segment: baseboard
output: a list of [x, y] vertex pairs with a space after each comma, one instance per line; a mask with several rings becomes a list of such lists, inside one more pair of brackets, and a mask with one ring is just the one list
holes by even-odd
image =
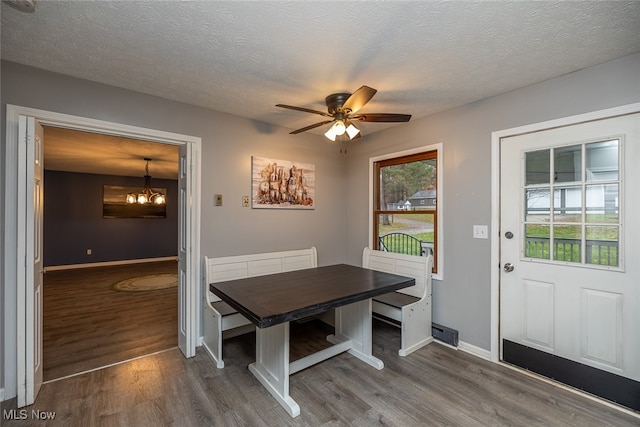
[[100, 262], [68, 265], [50, 266], [45, 267], [45, 271], [52, 271], [65, 270], [85, 268], [100, 267], [110, 266], [125, 265], [133, 264], [154, 262], [171, 261], [177, 260], [178, 257], [172, 256], [170, 257], [147, 258], [145, 259], [123, 260], [117, 261]]
[[458, 349], [460, 350], [489, 361], [491, 361], [491, 354], [490, 350], [486, 350], [482, 348], [472, 345], [463, 341], [459, 341], [458, 345]]

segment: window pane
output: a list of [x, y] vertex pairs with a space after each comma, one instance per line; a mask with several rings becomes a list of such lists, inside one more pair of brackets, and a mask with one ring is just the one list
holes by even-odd
[[610, 141], [586, 144], [586, 181], [590, 182], [595, 181], [603, 181], [605, 180], [614, 181], [618, 179], [618, 150], [619, 140], [612, 140]]
[[435, 213], [420, 212], [412, 211], [410, 214], [405, 211], [400, 211], [396, 214], [378, 214], [378, 248], [389, 252], [402, 253], [411, 255], [424, 256], [428, 254], [433, 254], [434, 244], [434, 229]]
[[586, 185], [586, 222], [591, 223], [619, 223], [618, 197], [618, 184], [611, 184], [601, 185]]
[[554, 180], [556, 183], [569, 182], [580, 182], [581, 178], [582, 162], [581, 163], [582, 149], [582, 145], [575, 145], [577, 146], [572, 146], [554, 149]]
[[545, 184], [549, 184], [550, 170], [550, 149], [531, 152], [525, 154], [526, 171], [525, 172], [525, 185]]
[[550, 236], [550, 226], [548, 225], [527, 224], [525, 227], [525, 255], [526, 257], [542, 259], [550, 259], [550, 252], [549, 248]]
[[531, 189], [525, 190], [526, 204], [526, 216], [525, 221], [530, 222], [550, 222], [550, 188], [538, 188], [536, 189]]
[[581, 237], [582, 233], [582, 225], [558, 225], [554, 227], [554, 239], [553, 258], [554, 260], [570, 262], [581, 262], [581, 247], [582, 241]]
[[380, 210], [399, 210], [434, 209], [436, 204], [436, 174], [435, 159], [425, 160], [380, 167]]
[[582, 188], [577, 186], [573, 187], [562, 187], [554, 189], [554, 222], [578, 222], [582, 221]]
[[619, 226], [586, 226], [586, 263], [611, 266], [618, 266]]

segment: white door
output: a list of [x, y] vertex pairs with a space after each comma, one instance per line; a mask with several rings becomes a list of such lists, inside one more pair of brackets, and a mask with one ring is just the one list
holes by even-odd
[[192, 148], [190, 143], [180, 146], [179, 157], [178, 185], [179, 189], [179, 242], [178, 247], [179, 267], [178, 272], [179, 280], [178, 333], [179, 331], [178, 345], [185, 357], [195, 356], [195, 349], [196, 343], [194, 331], [195, 327], [196, 308], [194, 304], [195, 298], [190, 297], [189, 289], [196, 289], [192, 286], [189, 286], [194, 278], [192, 263], [193, 263], [190, 239], [193, 223], [191, 216], [193, 199], [192, 188], [192, 182], [190, 170], [192, 166]]
[[18, 158], [27, 160], [19, 168], [20, 185], [24, 190], [24, 199], [20, 198], [18, 208], [19, 214], [18, 233], [24, 235], [24, 280], [17, 281], [25, 286], [20, 286], [17, 293], [18, 321], [18, 407], [33, 404], [43, 381], [42, 332], [42, 308], [43, 276], [42, 246], [43, 238], [43, 128], [34, 118], [20, 115], [19, 120], [19, 149], [23, 154]]
[[[640, 207], [640, 115], [636, 113], [501, 139], [500, 314], [501, 356], [504, 361], [507, 349], [534, 349], [548, 355], [559, 356], [550, 365], [561, 366], [567, 360], [598, 369], [597, 374], [608, 372], [624, 378], [625, 384], [640, 390], [640, 335], [640, 223], [637, 219]], [[536, 364], [525, 357], [515, 363], [537, 372]]]

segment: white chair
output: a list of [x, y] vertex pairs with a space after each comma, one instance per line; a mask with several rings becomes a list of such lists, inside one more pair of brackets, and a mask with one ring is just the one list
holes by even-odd
[[414, 278], [416, 283], [414, 286], [372, 298], [372, 309], [374, 317], [401, 328], [401, 347], [399, 351], [399, 356], [406, 356], [433, 341], [432, 332], [432, 311], [431, 307], [432, 285], [431, 275], [433, 263], [433, 255], [417, 256], [372, 250], [366, 247], [363, 252], [363, 267]]
[[315, 246], [307, 249], [246, 255], [213, 258], [205, 257], [205, 296], [206, 306], [204, 312], [204, 347], [216, 364], [217, 368], [224, 368], [222, 348], [223, 339], [254, 331], [256, 327], [247, 319], [209, 290], [209, 284], [243, 278], [317, 267], [317, 252]]

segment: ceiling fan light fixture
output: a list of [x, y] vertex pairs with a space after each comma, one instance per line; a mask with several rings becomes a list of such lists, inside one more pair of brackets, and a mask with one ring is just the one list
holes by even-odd
[[341, 120], [337, 120], [329, 129], [325, 134], [326, 137], [332, 141], [335, 141], [337, 136], [339, 136], [344, 135], [347, 130], [345, 123]]
[[350, 124], [346, 129], [346, 133], [347, 133], [350, 139], [352, 139], [361, 132], [352, 124]]
[[324, 133], [325, 137], [332, 141], [335, 141], [337, 136], [334, 129], [334, 126], [331, 126], [327, 132]]

